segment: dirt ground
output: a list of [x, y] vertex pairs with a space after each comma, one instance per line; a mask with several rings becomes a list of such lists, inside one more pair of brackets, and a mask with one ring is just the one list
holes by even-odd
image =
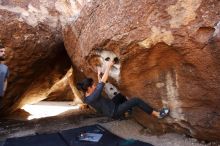
[[169, 145], [178, 146], [219, 146], [215, 143], [210, 143], [200, 142], [195, 139], [187, 137], [184, 135], [173, 133], [168, 133], [160, 136], [154, 135], [149, 134], [146, 129], [139, 124], [134, 120], [132, 118], [124, 120], [109, 120], [108, 118], [99, 116], [95, 114], [91, 110], [85, 109], [81, 111], [71, 110], [58, 116], [51, 117], [39, 119], [36, 119], [28, 121], [9, 119], [0, 119], [0, 141], [4, 142], [7, 138], [12, 137], [19, 137], [44, 133], [51, 133], [63, 130], [75, 128], [80, 127], [87, 125], [97, 124], [97, 123], [101, 125], [113, 133], [117, 135], [126, 139], [134, 139], [139, 140], [150, 143], [156, 146], [171, 146]]

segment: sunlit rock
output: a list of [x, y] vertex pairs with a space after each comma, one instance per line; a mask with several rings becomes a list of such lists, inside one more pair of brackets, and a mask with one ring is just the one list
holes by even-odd
[[[177, 131], [188, 134], [201, 139], [212, 140], [219, 140], [220, 134], [219, 118], [220, 110], [219, 106], [220, 89], [220, 56], [219, 24], [220, 16], [220, 2], [216, 0], [211, 1], [199, 0], [192, 1], [188, 0], [184, 0], [168, 1], [161, 3], [161, 1], [105, 1], [91, 1], [89, 5], [85, 5], [78, 18], [72, 23], [65, 26], [63, 30], [65, 47], [73, 63], [86, 75], [92, 77], [97, 78], [97, 66], [104, 67], [103, 63], [107, 53], [100, 52], [111, 52], [107, 56], [112, 59], [113, 53], [120, 61], [117, 77], [110, 74], [109, 83], [117, 87], [122, 93], [131, 98], [136, 96], [151, 104], [154, 108], [159, 109], [163, 107], [169, 107], [171, 110], [169, 117], [159, 122], [155, 119], [146, 116], [142, 111], [138, 110], [134, 115], [139, 122], [159, 133], [169, 131]], [[101, 53], [96, 54], [97, 50]]]

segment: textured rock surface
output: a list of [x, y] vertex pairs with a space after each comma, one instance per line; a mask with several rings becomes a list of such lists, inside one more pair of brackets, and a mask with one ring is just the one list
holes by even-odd
[[140, 0], [122, 0], [116, 1], [99, 0], [95, 1], [89, 0], [68, 1], [60, 0], [23, 1], [11, 0], [1, 0], [0, 5], [0, 39], [7, 48], [8, 57], [7, 62], [11, 71], [7, 93], [4, 99], [5, 103], [4, 114], [8, 110], [12, 111], [27, 103], [33, 103], [49, 97], [53, 99], [64, 96], [69, 99], [74, 95], [68, 95], [67, 82], [64, 76], [69, 66], [69, 62], [64, 50], [63, 41], [65, 45], [67, 52], [76, 68], [76, 77], [80, 74], [77, 70], [84, 74], [96, 78], [96, 65], [101, 65], [104, 71], [106, 58], [119, 58], [119, 63], [114, 66], [110, 74], [111, 78], [106, 90], [110, 96], [116, 89], [112, 91], [107, 88], [117, 87], [128, 97], [137, 96], [150, 104], [157, 109], [166, 106], [170, 107], [171, 112], [169, 117], [160, 121], [151, 118], [138, 109], [134, 115], [140, 123], [159, 133], [169, 131], [178, 131], [205, 140], [219, 140], [220, 134], [220, 110], [219, 106], [220, 102], [220, 75], [220, 57], [220, 2], [216, 0], [207, 1], [203, 0], [182, 0], [160, 1], [150, 0], [146, 1]]
[[112, 78], [111, 80], [114, 85], [118, 86], [121, 91], [129, 97], [138, 96], [150, 104], [157, 109], [167, 105], [171, 110], [170, 116], [166, 119], [158, 122], [154, 119], [150, 119], [145, 116], [143, 112], [137, 110], [136, 119], [142, 124], [160, 132], [165, 132], [171, 130], [180, 131], [201, 139], [210, 140], [220, 140], [220, 110], [219, 106], [220, 102], [220, 57], [219, 59], [220, 51], [220, 2], [217, 0], [208, 1], [202, 0], [183, 0], [159, 1], [151, 0], [147, 1], [137, 0], [131, 0], [109, 1], [106, 0], [102, 1], [92, 1], [82, 9], [81, 13], [74, 23], [67, 25], [63, 30], [65, 46], [72, 61], [77, 67], [82, 72], [89, 76], [95, 77], [96, 66], [101, 64], [104, 69], [106, 50], [110, 53], [109, 57], [117, 56], [121, 62], [115, 66], [111, 73]]
[[[43, 97], [56, 82], [60, 80], [70, 66], [70, 60], [69, 60], [64, 47], [62, 38], [61, 27], [65, 21], [61, 21], [61, 16], [59, 4], [60, 1], [32, 1], [34, 0], [26, 1], [6, 0], [2, 0], [0, 3], [0, 38], [4, 45], [8, 47], [6, 64], [9, 66], [10, 72], [9, 84], [6, 95], [3, 100], [4, 112], [0, 113], [8, 113], [7, 111], [15, 110], [16, 109], [27, 103], [37, 102], [47, 97]], [[65, 13], [65, 8], [64, 7], [62, 13]], [[63, 97], [66, 94], [61, 93]], [[64, 14], [68, 16], [68, 13]]]

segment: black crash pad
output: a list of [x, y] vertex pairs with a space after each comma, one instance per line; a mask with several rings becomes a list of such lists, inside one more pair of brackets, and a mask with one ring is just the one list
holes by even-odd
[[[58, 133], [50, 134], [42, 134], [17, 138], [10, 138], [6, 140], [3, 146], [153, 146], [150, 144], [139, 141], [131, 140], [126, 140], [120, 137], [113, 134], [101, 126], [99, 125], [90, 125], [92, 126], [88, 126], [67, 130], [65, 130]], [[83, 134], [81, 133], [91, 133], [102, 134], [101, 138], [98, 142], [94, 142], [84, 141], [79, 140], [79, 135]]]
[[[60, 132], [60, 134], [68, 145], [71, 146], [153, 146], [153, 145], [139, 141], [133, 140], [134, 141], [129, 141], [122, 138], [113, 134], [101, 126], [99, 125], [94, 125], [90, 126], [87, 126], [74, 129], [67, 130]], [[102, 138], [97, 142], [80, 141], [78, 138], [81, 133], [94, 133], [103, 134]]]
[[56, 134], [45, 134], [29, 136], [16, 138], [11, 138], [7, 139], [4, 145], [5, 146], [68, 146], [65, 142], [60, 136], [58, 133], [54, 133]]

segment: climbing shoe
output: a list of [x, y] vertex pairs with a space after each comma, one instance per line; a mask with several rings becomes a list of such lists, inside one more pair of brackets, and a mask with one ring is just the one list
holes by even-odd
[[160, 111], [159, 116], [158, 118], [161, 119], [167, 116], [168, 115], [170, 110], [168, 108], [164, 108]]

